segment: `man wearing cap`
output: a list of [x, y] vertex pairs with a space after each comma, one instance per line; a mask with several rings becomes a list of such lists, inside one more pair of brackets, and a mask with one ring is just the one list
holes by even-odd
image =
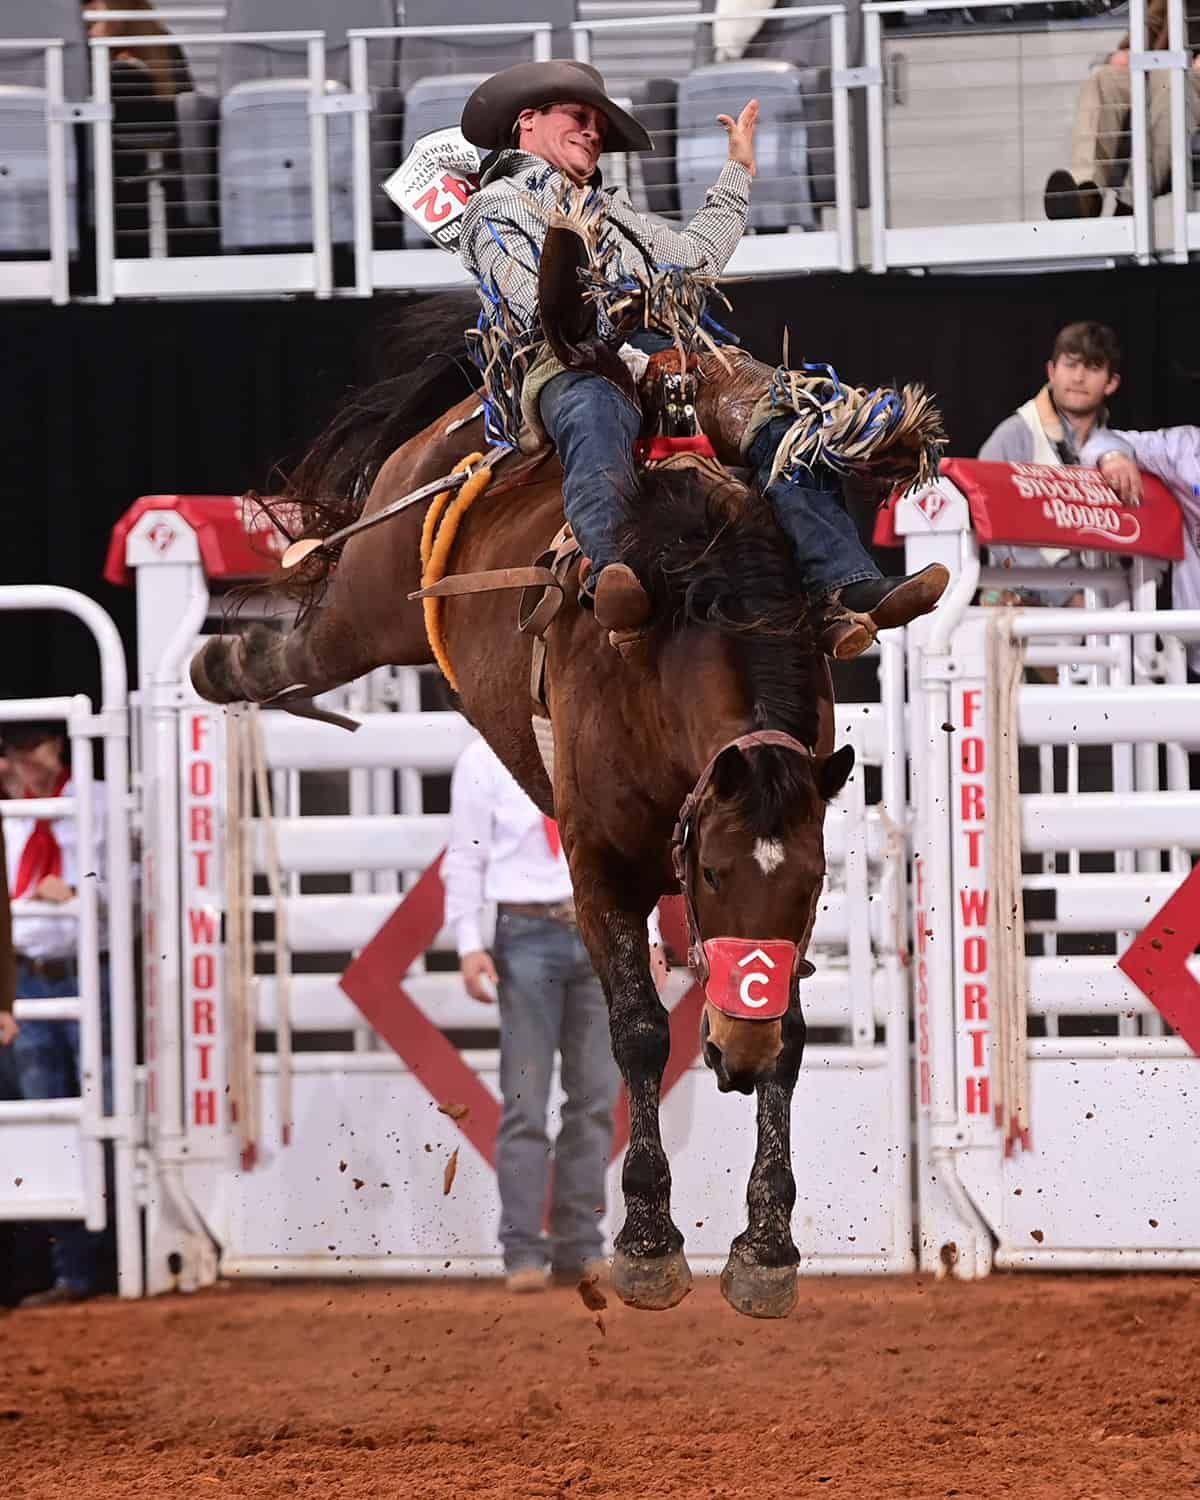
[[[535, 350], [539, 339], [537, 262], [550, 219], [570, 186], [601, 189], [597, 163], [603, 150], [649, 151], [653, 144], [642, 126], [608, 97], [597, 70], [572, 61], [517, 64], [480, 84], [468, 101], [461, 121], [465, 138], [489, 153], [481, 166], [480, 185], [464, 211], [458, 253], [478, 284], [484, 322], [503, 329], [506, 338]], [[620, 633], [638, 630], [649, 619], [650, 601], [632, 569], [616, 560], [618, 529], [637, 488], [632, 455], [642, 415], [616, 385], [590, 371], [564, 370], [545, 349], [535, 353], [519, 390], [522, 419], [551, 437], [562, 463], [565, 513], [591, 566], [580, 595], [604, 628]], [[755, 435], [746, 455], [797, 555], [804, 586], [814, 605], [839, 605], [840, 622], [821, 634], [829, 653], [849, 658], [867, 647], [875, 629], [902, 624], [933, 607], [949, 576], [939, 564], [909, 579], [884, 579], [865, 550], [831, 476], [773, 474], [776, 451], [794, 416], [773, 416]], [[601, 235], [609, 278], [639, 278], [669, 266], [715, 276], [725, 268], [745, 231], [755, 160], [753, 142], [759, 107], [752, 99], [736, 117], [717, 116], [728, 137], [728, 159], [695, 216], [682, 229], [639, 213], [621, 191], [604, 189], [605, 222]], [[658, 330], [645, 330], [628, 341], [645, 354], [671, 346]], [[851, 623], [845, 611], [853, 611], [871, 627]]]

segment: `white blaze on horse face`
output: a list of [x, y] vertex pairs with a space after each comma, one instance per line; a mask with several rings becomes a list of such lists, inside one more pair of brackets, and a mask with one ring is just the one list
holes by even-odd
[[782, 842], [776, 839], [759, 838], [754, 845], [753, 857], [765, 876], [770, 876], [785, 862], [785, 851]]

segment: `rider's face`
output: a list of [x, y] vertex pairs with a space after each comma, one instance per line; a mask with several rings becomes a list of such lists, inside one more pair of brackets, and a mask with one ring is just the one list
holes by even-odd
[[519, 116], [520, 144], [523, 149], [541, 157], [577, 184], [586, 184], [594, 172], [602, 150], [607, 123], [606, 117], [590, 105], [567, 102], [553, 104], [539, 110], [526, 110]]

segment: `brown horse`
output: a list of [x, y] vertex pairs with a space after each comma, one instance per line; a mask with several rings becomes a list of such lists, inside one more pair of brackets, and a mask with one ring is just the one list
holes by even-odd
[[[659, 1131], [659, 1093], [669, 1047], [668, 1020], [651, 978], [645, 919], [660, 897], [677, 889], [672, 844], [693, 916], [693, 958], [720, 967], [722, 937], [735, 955], [780, 940], [793, 958], [780, 1015], [762, 1021], [723, 1003], [710, 977], [703, 1022], [704, 1056], [722, 1090], [757, 1091], [758, 1148], [748, 1184], [748, 1227], [733, 1243], [721, 1286], [732, 1306], [752, 1316], [783, 1316], [794, 1303], [797, 1254], [789, 1224], [796, 1193], [790, 1160], [790, 1106], [805, 1039], [799, 984], [825, 870], [822, 833], [825, 807], [851, 773], [852, 751], [834, 752], [831, 683], [805, 621], [789, 546], [761, 497], [712, 465], [644, 470], [638, 515], [628, 527], [627, 556], [649, 587], [657, 611], [651, 630], [623, 657], [569, 592], [547, 635], [548, 702], [556, 745], [552, 786], [531, 730], [530, 638], [517, 632], [512, 594], [486, 593], [444, 601], [444, 642], [460, 683], [461, 708], [542, 811], [557, 816], [572, 875], [579, 927], [608, 999], [613, 1050], [629, 1092], [630, 1138], [622, 1179], [628, 1217], [616, 1239], [612, 1277], [616, 1292], [630, 1305], [658, 1310], [678, 1303], [692, 1280], [670, 1209], [670, 1171]], [[308, 608], [288, 635], [260, 626], [206, 644], [191, 666], [196, 689], [212, 701], [267, 700], [293, 688], [317, 693], [385, 664], [418, 665], [432, 660], [420, 606], [407, 600], [419, 582], [418, 542], [424, 506], [350, 539], [328, 580], [321, 565], [306, 579]], [[298, 473], [296, 487], [311, 519], [333, 497], [324, 531], [355, 513], [371, 514], [484, 445], [472, 395], [380, 461], [378, 431], [396, 424], [366, 397], [348, 410]], [[527, 565], [562, 525], [561, 473], [554, 458], [516, 459], [466, 513], [451, 558], [455, 573]], [[744, 358], [727, 373], [710, 355], [701, 362], [699, 414], [722, 462], [736, 464], [744, 420], [772, 372]], [[407, 393], [410, 417], [430, 398], [418, 381]], [[443, 393], [446, 366], [434, 371], [436, 390]]]

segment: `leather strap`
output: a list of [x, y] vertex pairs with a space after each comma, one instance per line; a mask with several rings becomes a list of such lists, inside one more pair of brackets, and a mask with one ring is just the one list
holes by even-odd
[[360, 721], [326, 708], [318, 706], [314, 701], [306, 685], [294, 685], [263, 701], [261, 706], [265, 708], [280, 708], [295, 716], [329, 724], [355, 733], [361, 726]]
[[471, 595], [514, 588], [522, 588], [539, 585], [549, 588], [561, 589], [561, 585], [549, 569], [537, 566], [525, 566], [482, 571], [474, 573], [451, 575], [426, 588], [411, 593], [406, 597], [410, 600]]

